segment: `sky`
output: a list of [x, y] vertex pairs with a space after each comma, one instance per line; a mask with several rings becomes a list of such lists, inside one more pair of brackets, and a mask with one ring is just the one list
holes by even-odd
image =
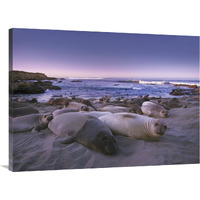
[[132, 78], [153, 78], [158, 79], [162, 78], [169, 79], [199, 79], [199, 37], [195, 36], [183, 36], [161, 35], [140, 34], [120, 33], [91, 32], [75, 31], [44, 30], [34, 29], [13, 29], [12, 41], [13, 43], [13, 70], [18, 70], [32, 72], [40, 72], [52, 77], [95, 77]]

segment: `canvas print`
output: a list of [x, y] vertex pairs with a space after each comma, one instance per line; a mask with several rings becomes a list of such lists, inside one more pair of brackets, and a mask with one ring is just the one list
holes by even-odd
[[185, 36], [163, 35], [120, 33], [53, 30], [25, 29], [14, 28], [9, 30], [9, 168], [13, 171], [22, 171], [72, 169], [144, 166], [182, 164], [195, 164], [199, 162], [199, 36]]

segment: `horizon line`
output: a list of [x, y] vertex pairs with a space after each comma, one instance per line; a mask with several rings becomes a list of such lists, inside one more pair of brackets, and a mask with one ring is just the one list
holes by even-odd
[[9, 68], [9, 71], [27, 72], [30, 73], [39, 73], [44, 74], [48, 77], [60, 78], [77, 79], [128, 79], [137, 80], [146, 79], [163, 80], [184, 80], [182, 79], [187, 80], [196, 80], [200, 81], [200, 78], [199, 77], [195, 78], [190, 77], [190, 78], [183, 77], [179, 78], [167, 77], [163, 78], [165, 77], [158, 77], [160, 78], [156, 77], [109, 77], [89, 76], [85, 77], [87, 76], [79, 77], [81, 76], [60, 76], [62, 75], [55, 76], [57, 75], [50, 76], [45, 73], [46, 72], [41, 72], [37, 71], [37, 72], [30, 71], [18, 70], [12, 69], [10, 70]]

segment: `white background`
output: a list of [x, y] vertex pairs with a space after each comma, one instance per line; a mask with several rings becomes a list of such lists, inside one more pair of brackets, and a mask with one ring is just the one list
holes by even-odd
[[96, 31], [136, 33], [170, 34], [175, 35], [195, 35], [200, 36], [200, 18], [199, 1], [172, 0], [164, 1], [159, 0], [121, 1], [116, 1], [103, 0], [99, 1], [91, 0], [74, 0], [70, 1], [64, 0], [33, 0], [2, 0], [0, 4], [0, 65], [1, 75], [0, 82], [1, 91], [0, 103], [1, 107], [0, 124], [0, 199], [31, 199], [86, 199], [131, 199], [168, 199], [199, 199], [199, 195], [200, 165], [187, 165], [165, 166], [100, 169], [70, 170], [27, 172], [20, 172], [14, 173], [9, 171], [6, 167], [8, 164], [8, 91], [8, 28], [31, 28], [73, 30]]

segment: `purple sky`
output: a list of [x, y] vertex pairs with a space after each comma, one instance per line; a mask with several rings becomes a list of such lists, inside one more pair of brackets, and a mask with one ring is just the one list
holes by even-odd
[[13, 29], [13, 70], [18, 70], [34, 72], [42, 72], [49, 76], [60, 77], [99, 77], [144, 78], [183, 78], [198, 79], [199, 71], [199, 37], [195, 36], [179, 36], [159, 35], [114, 33], [92, 32], [70, 31], [44, 30], [30, 29]]

